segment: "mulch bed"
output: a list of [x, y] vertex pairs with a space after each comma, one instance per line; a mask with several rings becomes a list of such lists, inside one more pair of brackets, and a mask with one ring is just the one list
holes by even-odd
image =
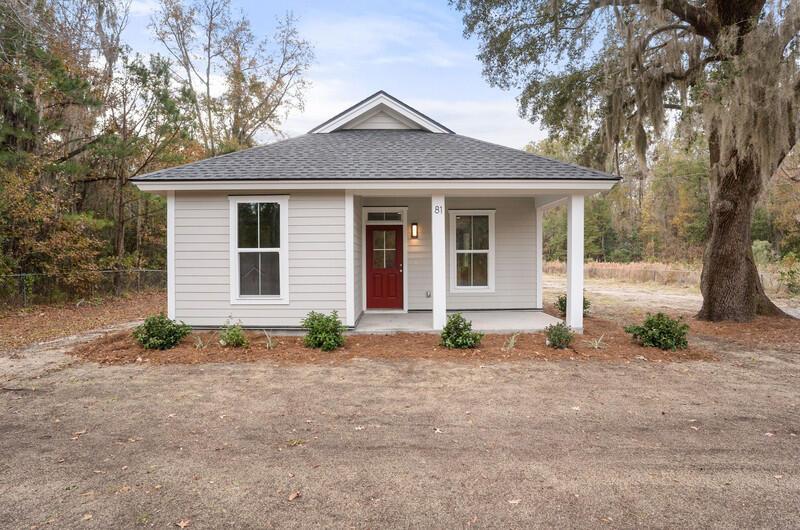
[[[674, 352], [635, 345], [619, 324], [599, 318], [590, 317], [585, 320], [585, 334], [576, 336], [571, 349], [557, 350], [546, 346], [544, 333], [519, 333], [513, 350], [504, 349], [510, 334], [486, 334], [479, 348], [467, 350], [447, 349], [440, 346], [438, 334], [422, 333], [401, 333], [389, 335], [349, 335], [343, 348], [330, 353], [306, 348], [299, 336], [277, 336], [272, 339], [278, 344], [272, 349], [267, 348], [264, 333], [248, 332], [249, 348], [225, 348], [220, 346], [216, 332], [194, 332], [173, 349], [163, 351], [145, 350], [134, 341], [130, 332], [113, 333], [77, 347], [70, 353], [85, 360], [106, 364], [150, 363], [155, 364], [182, 364], [271, 361], [282, 363], [339, 363], [355, 358], [367, 358], [391, 360], [424, 359], [459, 361], [580, 360], [621, 361], [666, 361], [717, 360], [711, 353], [694, 347]], [[602, 337], [603, 346], [598, 349], [590, 345], [591, 341]]]
[[757, 349], [773, 349], [800, 353], [800, 320], [789, 317], [756, 317], [753, 321], [744, 323], [730, 322], [710, 322], [693, 319], [688, 320], [692, 334], [701, 338], [708, 338], [719, 339], [740, 345]]

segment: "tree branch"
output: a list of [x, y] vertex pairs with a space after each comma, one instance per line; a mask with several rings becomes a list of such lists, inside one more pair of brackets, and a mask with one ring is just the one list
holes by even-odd
[[711, 42], [715, 42], [721, 29], [719, 21], [707, 9], [696, 6], [685, 0], [599, 0], [591, 0], [590, 9], [606, 6], [616, 6], [621, 7], [639, 5], [660, 8], [670, 12], [680, 20], [692, 26], [698, 34], [706, 38]]

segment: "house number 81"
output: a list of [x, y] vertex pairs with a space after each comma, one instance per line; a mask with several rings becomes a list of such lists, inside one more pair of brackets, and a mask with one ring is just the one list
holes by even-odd
[[438, 205], [437, 205], [435, 206], [434, 207], [434, 214], [441, 214], [442, 212], [442, 206]]

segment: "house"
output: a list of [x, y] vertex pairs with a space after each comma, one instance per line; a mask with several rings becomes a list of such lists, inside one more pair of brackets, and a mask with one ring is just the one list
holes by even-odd
[[250, 327], [295, 328], [309, 311], [337, 311], [349, 328], [379, 329], [396, 325], [441, 330], [448, 311], [480, 311], [486, 315], [486, 327], [534, 329], [553, 319], [542, 312], [542, 216], [546, 209], [565, 203], [568, 211], [567, 324], [582, 330], [584, 197], [612, 187], [619, 177], [456, 134], [447, 127], [381, 90], [329, 119], [305, 135], [140, 176], [133, 180], [140, 189], [167, 196], [168, 316], [197, 327], [217, 327], [232, 319]]

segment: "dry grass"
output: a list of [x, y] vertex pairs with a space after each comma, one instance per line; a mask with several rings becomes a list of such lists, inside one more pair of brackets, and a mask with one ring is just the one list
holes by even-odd
[[[701, 268], [699, 264], [690, 264], [647, 262], [615, 263], [608, 262], [589, 262], [584, 265], [584, 273], [586, 278], [606, 279], [623, 282], [642, 283], [653, 283], [686, 287], [697, 287], [700, 283]], [[779, 280], [777, 269], [773, 266], [761, 267], [762, 281], [766, 290], [776, 293], [783, 292], [783, 288]], [[545, 274], [565, 275], [565, 263], [556, 261], [547, 261], [542, 268]]]

